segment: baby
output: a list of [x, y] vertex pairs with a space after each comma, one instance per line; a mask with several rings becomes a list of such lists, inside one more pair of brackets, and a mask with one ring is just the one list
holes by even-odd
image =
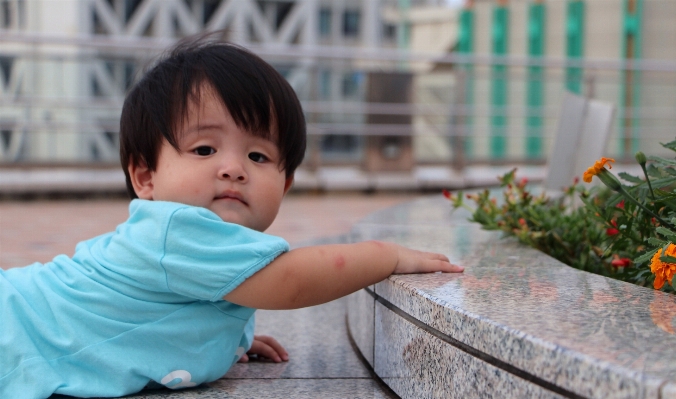
[[0, 271], [0, 398], [45, 398], [55, 393], [83, 397], [113, 397], [134, 393], [148, 387], [184, 388], [221, 378], [236, 361], [246, 361], [248, 352], [278, 361], [288, 361], [288, 353], [271, 337], [253, 336], [255, 309], [291, 309], [326, 303], [377, 282], [394, 273], [462, 272], [443, 255], [412, 250], [391, 243], [371, 241], [353, 244], [315, 246], [291, 250], [285, 240], [263, 233], [272, 223], [305, 153], [306, 133], [303, 113], [296, 95], [284, 78], [260, 58], [237, 46], [201, 39], [179, 44], [129, 91], [122, 111], [120, 129], [120, 155], [131, 200], [129, 219], [110, 233], [79, 243], [72, 258], [60, 254], [48, 263]]

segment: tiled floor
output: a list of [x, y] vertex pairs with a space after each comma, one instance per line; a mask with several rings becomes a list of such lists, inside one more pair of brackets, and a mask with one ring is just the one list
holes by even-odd
[[289, 352], [290, 360], [281, 364], [254, 360], [245, 364], [236, 364], [221, 380], [193, 389], [181, 391], [160, 390], [143, 392], [129, 397], [136, 399], [185, 399], [189, 398], [212, 399], [275, 398], [284, 399], [331, 399], [354, 398], [397, 399], [396, 395], [379, 381], [373, 378], [371, 372], [359, 357], [349, 341], [345, 320], [345, 300], [341, 299], [319, 306], [289, 311], [257, 311], [257, 333], [274, 336]]
[[[278, 339], [290, 354], [289, 362], [278, 364], [259, 361], [235, 365], [224, 378], [209, 385], [182, 391], [161, 390], [134, 395], [134, 399], [187, 398], [352, 398], [397, 398], [390, 390], [374, 379], [350, 343], [345, 323], [345, 301], [341, 299], [321, 306], [289, 311], [258, 311], [257, 316], [257, 333], [271, 335]], [[72, 254], [74, 246], [79, 241], [111, 230], [127, 217], [127, 200], [91, 200], [87, 201], [72, 201], [0, 202], [0, 267], [5, 268], [20, 266], [36, 261], [47, 261], [59, 253]], [[368, 214], [380, 209], [413, 199], [414, 195], [386, 195], [331, 194], [327, 195], [289, 195], [283, 204], [277, 219], [267, 232], [286, 238], [292, 246], [313, 239], [325, 238], [347, 233], [355, 222]]]
[[[121, 199], [106, 200], [97, 199], [84, 201], [72, 200], [18, 202], [14, 201], [0, 202], [0, 269], [26, 265], [35, 262], [47, 262], [60, 253], [72, 255], [75, 246], [78, 242], [112, 230], [128, 216], [128, 201]], [[326, 237], [347, 233], [354, 223], [371, 212], [414, 198], [414, 195], [394, 194], [384, 195], [338, 194], [308, 195], [290, 194], [283, 202], [278, 217], [267, 232], [284, 238], [292, 245], [311, 239]]]

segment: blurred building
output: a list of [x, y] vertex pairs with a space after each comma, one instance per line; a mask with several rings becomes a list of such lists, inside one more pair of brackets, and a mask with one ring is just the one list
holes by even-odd
[[[444, 8], [444, 3], [436, 0], [300, 0], [294, 1], [255, 0], [0, 0], [0, 161], [7, 163], [108, 163], [117, 161], [117, 134], [119, 113], [125, 92], [140, 70], [164, 49], [179, 38], [207, 31], [225, 30], [222, 38], [251, 48], [272, 63], [287, 77], [307, 107], [312, 132], [322, 132], [322, 137], [313, 142], [324, 154], [325, 161], [358, 159], [364, 139], [352, 133], [353, 127], [364, 125], [365, 117], [363, 110], [348, 110], [350, 103], [364, 101], [366, 68], [401, 69], [395, 61], [364, 58], [360, 60], [349, 56], [352, 48], [369, 54], [385, 48], [409, 47], [406, 31], [411, 26], [401, 16], [384, 17], [402, 10], [411, 10], [411, 18], [417, 18], [418, 7]], [[446, 11], [444, 33], [451, 34], [448, 24], [454, 14]], [[444, 39], [443, 51], [450, 49], [449, 39]], [[417, 30], [413, 29], [413, 44], [418, 42]], [[338, 49], [338, 55], [330, 53], [332, 47]], [[433, 22], [438, 25], [441, 20], [436, 15]]]
[[118, 119], [125, 92], [141, 70], [164, 49], [182, 37], [206, 31], [223, 30], [223, 38], [244, 45], [265, 58], [286, 76], [302, 100], [309, 126], [310, 148], [304, 167], [313, 171], [322, 165], [357, 165], [369, 170], [409, 170], [417, 165], [453, 165], [459, 170], [467, 164], [486, 162], [544, 162], [555, 134], [562, 93], [568, 90], [616, 104], [617, 109], [609, 155], [628, 157], [638, 148], [647, 152], [658, 151], [658, 143], [673, 139], [676, 78], [676, 26], [671, 22], [676, 13], [674, 0], [477, 0], [471, 1], [425, 0], [0, 0], [0, 163], [4, 165], [51, 165], [56, 164], [105, 165], [116, 164]]

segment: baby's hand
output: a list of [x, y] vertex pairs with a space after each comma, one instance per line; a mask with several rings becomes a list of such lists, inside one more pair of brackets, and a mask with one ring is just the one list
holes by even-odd
[[286, 351], [277, 340], [272, 337], [263, 335], [255, 335], [252, 345], [249, 351], [240, 358], [238, 362], [244, 363], [249, 361], [249, 355], [258, 355], [269, 359], [277, 363], [284, 361], [288, 361], [289, 357]]
[[451, 264], [448, 258], [441, 254], [420, 251], [411, 249], [397, 245], [398, 257], [398, 261], [393, 274], [427, 273], [440, 271], [443, 272], [461, 272], [465, 269], [461, 266]]

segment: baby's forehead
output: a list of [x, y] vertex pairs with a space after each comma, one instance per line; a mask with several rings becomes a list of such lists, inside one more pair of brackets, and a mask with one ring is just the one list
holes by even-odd
[[233, 123], [244, 132], [252, 136], [264, 139], [278, 145], [279, 136], [276, 117], [274, 111], [274, 107], [270, 107], [269, 116], [270, 122], [268, 128], [259, 127], [258, 121], [262, 116], [250, 111], [248, 117], [256, 120], [247, 120], [241, 117], [241, 109], [239, 118], [230, 110], [218, 91], [210, 83], [202, 83], [193, 89], [181, 108], [176, 110], [179, 114], [175, 119], [176, 138], [180, 140], [186, 134], [201, 133], [208, 131], [216, 131], [225, 124]]

